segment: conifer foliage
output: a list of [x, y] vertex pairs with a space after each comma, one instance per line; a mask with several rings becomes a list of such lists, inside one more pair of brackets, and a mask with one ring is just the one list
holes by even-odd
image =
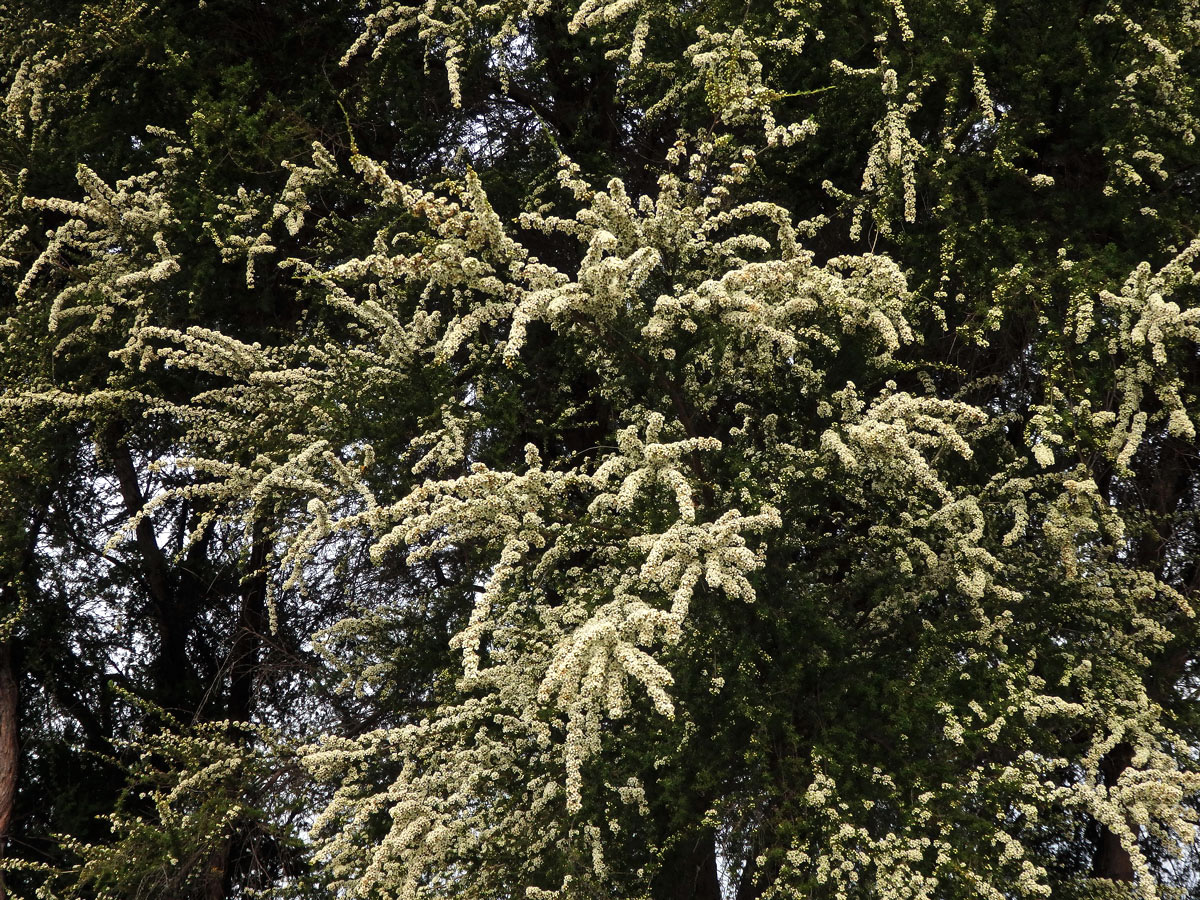
[[0, 0], [0, 304], [0, 894], [49, 898], [651, 898], [655, 900], [1177, 898], [1200, 897], [1200, 715], [1196, 710], [1200, 584], [1200, 2], [994, 0], [602, 0], [461, 2]]

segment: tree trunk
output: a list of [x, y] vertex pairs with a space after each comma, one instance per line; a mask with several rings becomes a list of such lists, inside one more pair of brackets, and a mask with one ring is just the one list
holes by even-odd
[[[266, 563], [268, 544], [265, 526], [257, 520], [253, 527], [252, 543], [247, 572], [244, 579], [238, 620], [230, 651], [230, 683], [226, 712], [229, 722], [250, 722], [254, 709], [254, 687], [260, 662], [262, 637], [268, 626], [266, 611], [266, 590], [267, 584]], [[207, 865], [204, 900], [219, 900], [232, 894], [235, 854], [239, 851], [236, 832], [213, 850]]]
[[[1157, 529], [1151, 529], [1139, 543], [1134, 559], [1136, 568], [1155, 572], [1159, 578], [1166, 578], [1162, 567], [1172, 542], [1174, 526], [1173, 518], [1191, 489], [1190, 447], [1168, 443], [1152, 471], [1150, 483], [1141, 486]], [[1097, 822], [1095, 852], [1093, 859], [1092, 877], [1130, 883], [1135, 879], [1131, 856], [1115, 833], [1106, 825]], [[1189, 640], [1184, 645], [1168, 649], [1151, 666], [1147, 676], [1147, 692], [1156, 703], [1165, 706], [1170, 703], [1171, 695], [1192, 656], [1191, 645]], [[1121, 774], [1132, 764], [1133, 747], [1123, 741], [1107, 753], [1100, 762], [1100, 773], [1104, 786], [1115, 787]]]
[[[188, 623], [186, 611], [178, 601], [172, 583], [170, 565], [158, 542], [153, 524], [147, 516], [139, 520], [134, 532], [135, 541], [142, 558], [145, 582], [154, 605], [160, 642], [156, 668], [159, 696], [163, 706], [175, 713], [193, 714], [197, 712], [190, 703], [194, 678], [187, 652]], [[103, 436], [103, 448], [112, 465], [126, 512], [132, 517], [141, 513], [145, 502], [131, 453], [123, 442], [120, 427], [115, 425], [108, 427]]]
[[253, 710], [253, 689], [258, 667], [263, 633], [267, 628], [266, 603], [266, 570], [267, 541], [264, 525], [260, 522], [254, 522], [252, 544], [247, 573], [244, 580], [237, 629], [230, 652], [230, 683], [227, 716], [231, 721], [249, 721]]
[[230, 840], [226, 839], [216, 848], [212, 852], [206, 864], [206, 870], [202, 890], [202, 900], [223, 900], [226, 896], [227, 873], [230, 854]]
[[658, 877], [659, 889], [654, 892], [654, 896], [678, 900], [723, 900], [719, 879], [714, 836], [709, 830], [695, 835], [690, 835], [678, 845], [667, 859]]
[[[1093, 877], [1128, 882], [1134, 881], [1134, 873], [1131, 856], [1115, 833], [1105, 825], [1101, 824], [1093, 864]], [[1109, 787], [1114, 786], [1122, 772], [1132, 763], [1133, 747], [1126, 743], [1121, 743], [1112, 749], [1101, 761], [1100, 768], [1104, 784]]]
[[759, 881], [759, 875], [757, 863], [757, 854], [751, 849], [740, 876], [736, 894], [736, 900], [755, 900], [763, 894]]
[[[19, 767], [19, 750], [17, 713], [18, 685], [13, 671], [11, 639], [0, 645], [0, 859], [5, 859]], [[5, 900], [7, 893], [2, 871], [0, 874], [0, 900]]]

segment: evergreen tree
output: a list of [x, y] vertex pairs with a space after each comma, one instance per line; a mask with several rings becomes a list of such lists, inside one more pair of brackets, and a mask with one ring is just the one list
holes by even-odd
[[1200, 242], [1196, 230], [1200, 3], [658, 2], [654, 0], [393, 4], [209, 0], [200, 4], [8, 4], [0, 38], [10, 68], [2, 150], [5, 302], [1, 459], [4, 608], [0, 653], [0, 830], [10, 829], [13, 884], [49, 897], [419, 897], [876, 898], [1197, 897], [1196, 714], [1200, 379]]

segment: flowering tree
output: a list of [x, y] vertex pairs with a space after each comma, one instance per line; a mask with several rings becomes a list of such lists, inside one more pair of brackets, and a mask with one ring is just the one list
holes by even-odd
[[[336, 61], [349, 75], [326, 135], [278, 159], [275, 179], [218, 178], [202, 114], [171, 130], [148, 120], [156, 162], [109, 179], [80, 159], [76, 191], [42, 195], [8, 179], [13, 308], [4, 336], [43, 354], [6, 378], [5, 423], [37, 419], [87, 435], [112, 462], [127, 514], [91, 535], [110, 558], [135, 544], [150, 574], [163, 522], [184, 521], [170, 567], [198, 548], [242, 572], [230, 665], [209, 676], [230, 691], [223, 717], [193, 697], [128, 692], [142, 723], [122, 735], [129, 789], [109, 812], [110, 834], [67, 843], [71, 854], [26, 878], [51, 896], [349, 896], [353, 897], [982, 898], [1185, 896], [1194, 889], [1198, 722], [1192, 708], [1196, 638], [1200, 244], [1195, 233], [1200, 6], [1190, 2], [1062, 7], [964, 2], [666, 4], [642, 0], [444, 4], [337, 10], [355, 32]], [[48, 135], [65, 57], [18, 51], [6, 121], [16, 135]], [[394, 93], [402, 76], [441, 96], [437, 141], [404, 145]], [[310, 622], [303, 666], [278, 675], [258, 666], [260, 645]], [[280, 317], [267, 325], [230, 310], [228, 297], [271, 297]], [[306, 863], [262, 865], [246, 848], [271, 844]], [[12, 425], [14, 479], [39, 460]], [[270, 680], [299, 679], [299, 694], [270, 703]], [[196, 277], [212, 271], [237, 294], [218, 294]], [[392, 144], [369, 133], [376, 116], [391, 123]]]

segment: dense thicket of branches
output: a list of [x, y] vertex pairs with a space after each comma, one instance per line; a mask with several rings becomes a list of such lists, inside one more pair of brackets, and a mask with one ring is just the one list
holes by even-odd
[[1196, 602], [1200, 579], [1200, 121], [1200, 2], [974, 0], [605, 0], [390, 3], [385, 0], [0, 0], [0, 831], [4, 894], [50, 898], [869, 898], [1200, 897]]

